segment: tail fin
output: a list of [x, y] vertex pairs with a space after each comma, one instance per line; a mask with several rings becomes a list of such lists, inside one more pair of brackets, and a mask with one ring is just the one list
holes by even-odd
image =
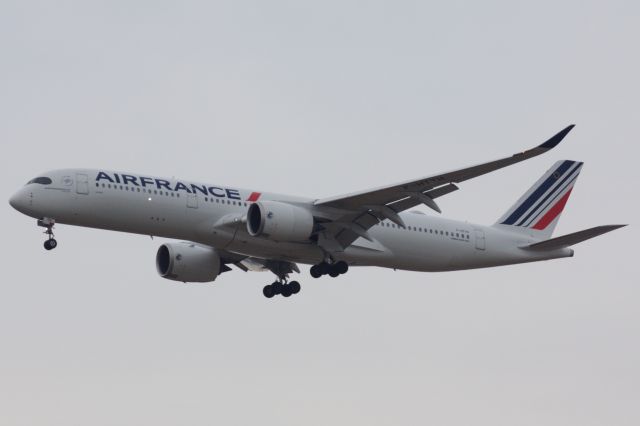
[[581, 170], [583, 163], [569, 160], [557, 161], [496, 223], [496, 226], [508, 227], [511, 231], [521, 232], [536, 238], [543, 239], [550, 238], [557, 224], [575, 183]]

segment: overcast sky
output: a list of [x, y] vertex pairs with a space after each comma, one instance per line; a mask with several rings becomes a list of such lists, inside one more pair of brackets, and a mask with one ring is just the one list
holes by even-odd
[[[640, 7], [638, 1], [445, 2], [303, 1], [119, 1], [0, 1], [0, 155], [3, 235], [0, 295], [0, 425], [424, 425], [640, 425], [640, 293], [637, 268], [640, 93]], [[339, 278], [313, 280], [304, 267], [299, 296], [266, 300], [260, 290], [274, 278], [270, 273], [228, 272], [212, 285], [183, 285], [157, 277], [153, 260], [161, 239], [64, 226], [57, 227], [58, 249], [45, 253], [41, 228], [5, 203], [13, 192], [44, 170], [68, 167], [100, 167], [314, 197], [330, 196], [456, 168], [530, 148], [572, 122], [578, 125], [556, 151], [461, 185], [461, 190], [438, 200], [446, 216], [490, 225], [555, 161], [566, 158], [586, 162], [556, 235], [603, 224], [632, 223], [629, 227], [576, 246], [575, 258], [485, 270], [431, 274], [358, 268]]]

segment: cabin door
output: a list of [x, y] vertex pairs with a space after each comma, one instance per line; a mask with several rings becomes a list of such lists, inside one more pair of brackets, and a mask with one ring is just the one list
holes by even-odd
[[86, 174], [77, 173], [76, 176], [76, 193], [79, 194], [83, 195], [87, 195], [89, 194], [89, 190], [88, 177]]
[[193, 194], [188, 194], [187, 197], [187, 207], [190, 208], [197, 209], [198, 207], [198, 199], [197, 195]]
[[479, 230], [475, 230], [475, 246], [477, 250], [485, 250], [486, 248], [486, 244], [485, 235], [484, 231]]

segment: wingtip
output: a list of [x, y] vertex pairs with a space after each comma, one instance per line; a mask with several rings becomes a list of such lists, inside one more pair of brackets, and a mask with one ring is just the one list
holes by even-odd
[[575, 126], [575, 124], [571, 124], [559, 132], [555, 135], [539, 146], [539, 148], [551, 149], [558, 145]]
[[616, 224], [614, 225], [605, 225], [600, 227], [605, 233], [609, 232], [628, 226], [628, 224]]

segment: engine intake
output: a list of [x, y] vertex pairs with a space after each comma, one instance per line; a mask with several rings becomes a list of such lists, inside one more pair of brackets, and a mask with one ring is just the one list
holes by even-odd
[[252, 236], [264, 236], [277, 241], [295, 242], [308, 240], [312, 233], [314, 223], [313, 216], [307, 209], [286, 203], [274, 201], [263, 201], [250, 204], [247, 215], [247, 231]]
[[161, 245], [158, 250], [156, 256], [156, 267], [160, 276], [167, 279], [184, 282], [213, 282], [220, 273], [222, 264], [220, 257], [216, 250], [210, 247], [203, 246], [188, 242], [181, 242], [179, 243], [169, 243]]

